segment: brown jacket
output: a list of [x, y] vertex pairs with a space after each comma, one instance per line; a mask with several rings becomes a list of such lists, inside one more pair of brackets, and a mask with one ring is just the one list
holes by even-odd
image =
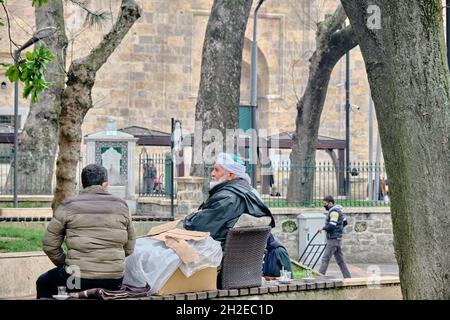
[[[64, 200], [55, 212], [53, 218], [49, 224], [43, 240], [43, 250], [55, 265], [78, 266], [81, 272], [80, 277], [84, 279], [118, 279], [122, 277], [124, 272], [124, 261], [126, 256], [132, 254], [135, 243], [135, 237], [130, 214], [125, 201], [112, 195], [98, 185], [89, 187], [83, 190], [80, 195]], [[67, 246], [67, 256], [61, 246], [65, 238]]]

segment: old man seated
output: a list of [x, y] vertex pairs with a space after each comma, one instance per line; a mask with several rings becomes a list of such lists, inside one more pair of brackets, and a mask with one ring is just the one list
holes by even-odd
[[274, 220], [270, 211], [267, 206], [263, 203], [257, 192], [250, 184], [250, 178], [246, 172], [243, 160], [236, 155], [232, 155], [224, 153], [220, 153], [217, 158], [215, 165], [211, 173], [211, 179], [208, 199], [199, 207], [199, 210], [187, 216], [184, 221], [184, 228], [188, 230], [203, 231], [208, 231], [215, 240], [220, 241], [223, 248], [229, 228], [233, 228], [241, 215], [245, 213], [255, 217], [270, 217], [270, 226], [275, 227]]
[[[224, 244], [229, 229], [237, 226], [266, 225], [275, 226], [274, 220], [270, 211], [260, 198], [257, 192], [250, 186], [250, 177], [246, 173], [243, 161], [237, 156], [224, 153], [219, 153], [211, 174], [211, 181], [208, 199], [201, 205], [197, 211], [190, 214], [184, 219], [183, 225], [186, 230], [209, 232], [210, 237], [200, 242], [191, 242], [192, 246], [201, 248], [199, 254], [204, 265], [207, 259], [211, 266], [218, 267], [221, 261]], [[142, 286], [149, 284], [152, 288], [152, 293], [156, 292], [178, 267], [183, 270], [183, 265], [173, 251], [167, 249], [163, 242], [146, 237], [146, 238], [137, 239], [134, 254], [127, 258], [124, 279], [124, 283], [136, 286]], [[186, 266], [190, 272], [194, 267]]]

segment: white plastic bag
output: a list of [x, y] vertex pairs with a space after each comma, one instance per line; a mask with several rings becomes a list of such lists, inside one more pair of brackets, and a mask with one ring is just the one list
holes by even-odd
[[177, 254], [171, 249], [166, 247], [164, 243], [147, 237], [136, 239], [135, 248], [133, 254], [127, 257], [125, 261], [125, 270], [123, 283], [126, 284], [138, 287], [143, 287], [148, 283], [150, 286], [150, 293], [153, 294], [160, 290], [181, 264], [181, 261]]
[[216, 267], [221, 264], [222, 256], [222, 250], [220, 242], [216, 241], [212, 238], [208, 236], [207, 238], [198, 241], [190, 240], [187, 241], [190, 246], [194, 249], [199, 256], [198, 260], [189, 264], [182, 263], [179, 267], [180, 269], [186, 277], [189, 277], [196, 272], [209, 267]]
[[188, 244], [198, 253], [200, 259], [188, 265], [183, 264], [178, 255], [161, 241], [152, 239], [148, 237], [136, 239], [134, 253], [125, 259], [125, 270], [123, 283], [129, 285], [139, 287], [144, 287], [148, 283], [150, 286], [150, 293], [153, 294], [159, 291], [178, 268], [182, 271], [185, 276], [189, 277], [196, 272], [208, 267], [216, 267], [220, 265], [222, 258], [222, 251], [220, 242], [214, 240], [210, 237], [198, 241], [188, 240]]

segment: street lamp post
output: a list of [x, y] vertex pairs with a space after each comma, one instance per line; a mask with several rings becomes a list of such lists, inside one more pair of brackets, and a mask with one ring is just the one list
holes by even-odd
[[[252, 129], [257, 131], [256, 120], [257, 96], [257, 23], [258, 11], [265, 0], [260, 0], [257, 5], [254, 11], [253, 32], [253, 38], [251, 52], [251, 88], [250, 105], [252, 106], [251, 113]], [[254, 161], [251, 165], [251, 176], [252, 184], [256, 189], [256, 174], [257, 152], [257, 148], [258, 134], [252, 134], [252, 150], [250, 158]], [[254, 156], [256, 152], [256, 158]]]
[[[18, 117], [19, 85], [19, 80], [16, 80], [14, 86], [14, 142], [13, 165], [13, 204], [14, 208], [18, 207], [17, 191], [18, 187], [17, 171], [17, 164], [18, 142]], [[21, 46], [14, 51], [13, 57], [15, 66], [17, 67], [19, 63], [19, 58], [22, 51], [41, 40], [48, 37], [55, 32], [47, 35], [39, 36], [39, 33], [43, 31], [52, 29], [56, 32], [56, 27], [47, 27], [37, 31], [32, 37]]]
[[345, 83], [346, 99], [345, 109], [346, 113], [346, 140], [345, 138], [346, 146], [345, 148], [346, 152], [346, 163], [345, 167], [346, 173], [345, 194], [348, 198], [350, 189], [350, 129], [349, 131], [350, 125], [350, 68], [350, 53], [349, 50], [346, 54], [346, 79]]
[[[18, 208], [17, 189], [17, 164], [18, 142], [18, 92], [19, 90], [18, 85], [19, 81], [17, 78], [14, 85], [14, 132], [13, 165], [13, 204], [14, 208]], [[17, 66], [17, 60], [16, 56], [18, 56], [17, 49], [14, 54], [14, 62]]]
[[368, 194], [368, 198], [371, 202], [373, 199], [373, 188], [372, 179], [373, 151], [373, 120], [374, 116], [372, 98], [370, 94], [369, 95], [369, 108], [368, 106], [369, 112], [369, 175]]
[[[179, 153], [181, 146], [182, 136], [181, 121], [171, 118], [171, 174], [172, 176], [170, 181], [171, 195], [171, 215], [174, 219], [174, 194], [175, 190], [174, 189], [175, 167], [175, 159], [178, 158]], [[175, 153], [177, 153], [177, 157], [175, 157]]]
[[171, 216], [174, 217], [174, 151], [175, 143], [174, 139], [175, 123], [175, 119], [171, 117], [171, 178], [170, 182], [171, 196]]

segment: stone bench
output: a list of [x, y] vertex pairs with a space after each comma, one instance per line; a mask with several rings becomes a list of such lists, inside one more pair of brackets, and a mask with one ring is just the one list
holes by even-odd
[[259, 287], [223, 290], [221, 289], [211, 291], [184, 293], [180, 293], [172, 295], [154, 295], [133, 299], [131, 300], [198, 300], [222, 298], [241, 297], [257, 295], [264, 295], [282, 292], [294, 292], [308, 290], [338, 288], [343, 286], [343, 280], [324, 279], [310, 280], [306, 281], [298, 279], [289, 284], [282, 284], [270, 283]]
[[269, 284], [259, 287], [239, 289], [219, 290], [178, 294], [161, 296], [157, 295], [153, 295], [129, 300], [194, 300], [217, 299], [254, 299], [258, 300], [275, 299], [369, 299], [401, 299], [400, 281], [398, 277], [379, 277], [378, 289], [371, 286], [371, 279], [367, 278], [359, 278], [339, 280], [326, 277], [321, 277], [314, 280], [295, 280], [289, 284]]

